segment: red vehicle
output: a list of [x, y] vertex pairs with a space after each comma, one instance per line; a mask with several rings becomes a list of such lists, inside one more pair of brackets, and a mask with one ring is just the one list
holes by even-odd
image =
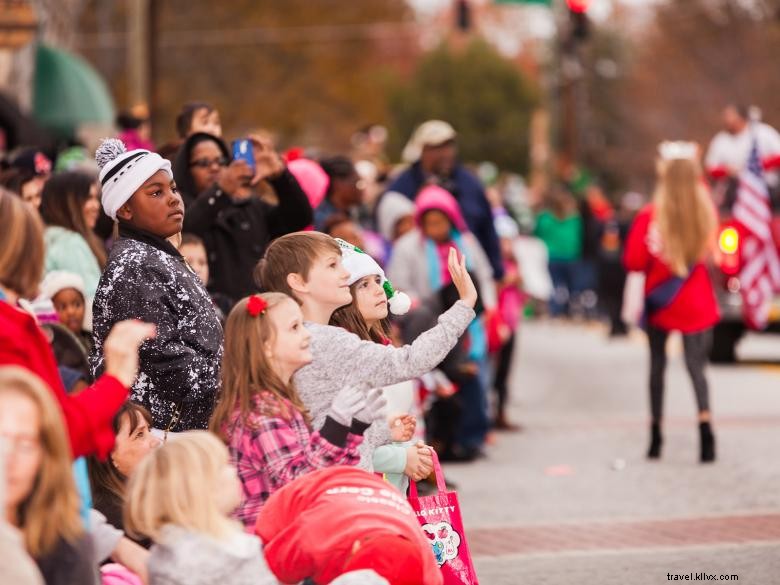
[[[745, 321], [741, 285], [739, 276], [744, 264], [742, 255], [746, 232], [745, 227], [731, 216], [731, 203], [721, 206], [721, 221], [718, 236], [718, 250], [712, 272], [712, 279], [721, 313], [721, 321], [715, 326], [711, 351], [711, 361], [719, 363], [728, 363], [736, 361], [735, 349], [738, 342], [748, 329]], [[773, 299], [766, 331], [780, 333], [780, 295]], [[771, 227], [775, 244], [780, 251], [780, 217], [776, 208]], [[736, 185], [732, 185], [735, 191]]]

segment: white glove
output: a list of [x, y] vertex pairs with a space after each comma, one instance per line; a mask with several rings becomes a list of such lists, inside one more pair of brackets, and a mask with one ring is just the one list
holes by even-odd
[[347, 427], [351, 426], [353, 417], [359, 412], [365, 408], [367, 403], [367, 397], [366, 393], [352, 386], [345, 386], [335, 396], [328, 414], [335, 421]]
[[358, 413], [354, 415], [354, 418], [369, 425], [377, 420], [382, 420], [386, 418], [385, 409], [387, 403], [386, 399], [381, 388], [376, 388], [366, 392], [366, 399], [364, 407]]

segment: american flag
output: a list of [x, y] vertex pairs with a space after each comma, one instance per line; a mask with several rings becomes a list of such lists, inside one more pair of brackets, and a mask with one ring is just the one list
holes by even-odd
[[756, 142], [754, 139], [747, 166], [740, 175], [737, 197], [733, 210], [734, 218], [746, 228], [742, 249], [743, 267], [739, 276], [746, 320], [749, 326], [756, 329], [766, 328], [772, 298], [775, 292], [780, 290], [780, 260], [772, 235], [770, 225], [772, 217], [769, 195]]

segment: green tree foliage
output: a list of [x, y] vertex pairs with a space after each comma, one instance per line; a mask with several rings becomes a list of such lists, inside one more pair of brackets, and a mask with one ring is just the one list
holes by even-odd
[[459, 134], [458, 140], [461, 157], [468, 162], [491, 160], [503, 169], [523, 173], [527, 171], [529, 158], [529, 126], [531, 114], [538, 101], [537, 90], [523, 75], [514, 64], [504, 59], [483, 41], [473, 41], [464, 51], [455, 51], [443, 45], [422, 58], [409, 82], [399, 82], [390, 90], [388, 108], [391, 121], [391, 136], [397, 153], [418, 124], [429, 119], [441, 119], [450, 122]]

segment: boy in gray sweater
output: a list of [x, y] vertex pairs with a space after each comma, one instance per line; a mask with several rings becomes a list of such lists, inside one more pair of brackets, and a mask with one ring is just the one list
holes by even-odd
[[[363, 340], [342, 328], [328, 325], [332, 313], [338, 308], [353, 302], [347, 281], [350, 273], [341, 265], [341, 249], [332, 237], [316, 232], [297, 232], [277, 238], [269, 246], [255, 273], [257, 284], [264, 290], [286, 293], [300, 303], [307, 329], [312, 333], [310, 344], [313, 361], [295, 374], [294, 381], [298, 392], [312, 418], [312, 425], [316, 430], [321, 427], [338, 390], [349, 385], [366, 389], [394, 384], [417, 377], [433, 369], [444, 359], [475, 316], [473, 308], [477, 300], [477, 291], [465, 267], [465, 261], [453, 248], [449, 253], [448, 269], [461, 298], [439, 318], [437, 325], [419, 336], [412, 344], [397, 348]], [[373, 450], [378, 446], [391, 442], [388, 424], [374, 423], [364, 435], [365, 440], [361, 448], [361, 467], [370, 469]]]

